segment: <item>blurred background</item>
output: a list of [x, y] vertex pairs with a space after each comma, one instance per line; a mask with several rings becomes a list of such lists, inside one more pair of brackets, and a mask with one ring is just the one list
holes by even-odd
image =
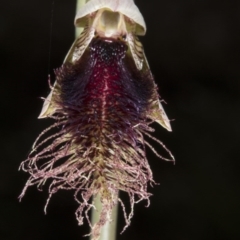
[[[154, 179], [161, 184], [149, 189], [152, 194], [150, 207], [145, 208], [146, 202], [135, 205], [135, 213], [130, 227], [120, 236], [120, 232], [124, 225], [121, 209], [118, 227], [118, 240], [234, 240], [240, 239], [239, 215], [240, 209], [239, 171], [240, 167], [240, 144], [239, 140], [240, 104], [240, 36], [239, 32], [240, 18], [240, 1], [195, 0], [174, 0], [152, 1], [136, 0], [148, 27], [147, 35], [141, 38], [149, 62], [159, 88], [160, 95], [168, 103], [163, 105], [172, 123], [173, 132], [171, 134], [156, 124], [156, 136], [166, 144], [176, 158], [176, 165], [159, 160], [148, 150], [148, 158], [153, 171]], [[37, 120], [42, 106], [41, 96], [47, 96], [49, 91], [47, 77], [56, 68], [60, 66], [74, 39], [74, 28], [73, 23], [76, 2], [72, 0], [1, 1], [0, 8], [0, 83], [1, 108], [0, 141], [2, 152], [0, 163], [0, 240], [13, 240], [17, 239], [32, 240], [69, 239], [73, 240], [88, 239], [83, 237], [89, 230], [87, 224], [81, 227], [77, 225], [74, 213], [77, 207], [71, 192], [63, 191], [53, 196], [48, 208], [48, 214], [44, 215], [43, 209], [47, 196], [47, 187], [41, 193], [34, 187], [29, 189], [20, 204], [17, 199], [28, 177], [26, 173], [18, 171], [19, 163], [26, 158], [35, 139], [42, 130], [51, 123], [47, 120]]]

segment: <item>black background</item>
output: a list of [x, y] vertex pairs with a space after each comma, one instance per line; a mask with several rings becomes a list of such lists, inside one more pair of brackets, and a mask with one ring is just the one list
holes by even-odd
[[[153, 193], [150, 208], [145, 208], [146, 203], [142, 202], [135, 207], [135, 213], [130, 227], [121, 236], [119, 233], [124, 225], [121, 212], [119, 218], [118, 239], [130, 240], [173, 240], [221, 240], [240, 239], [239, 215], [240, 211], [239, 196], [240, 144], [239, 140], [240, 72], [239, 66], [240, 40], [239, 28], [240, 18], [240, 1], [195, 0], [176, 0], [152, 1], [136, 0], [148, 26], [147, 35], [141, 39], [154, 76], [159, 87], [160, 94], [168, 104], [164, 107], [170, 119], [176, 119], [172, 122], [173, 132], [169, 133], [156, 124], [156, 136], [170, 148], [176, 159], [176, 165], [156, 159], [149, 150], [148, 154], [155, 180], [162, 184], [148, 190]], [[39, 97], [48, 95], [47, 75], [60, 66], [74, 38], [73, 20], [75, 13], [75, 1], [56, 0], [53, 5], [52, 0], [15, 0], [0, 2], [0, 57], [1, 135], [0, 186], [0, 240], [13, 240], [17, 239], [32, 240], [69, 239], [74, 240], [87, 238], [81, 237], [89, 231], [87, 225], [78, 228], [74, 213], [78, 205], [73, 199], [72, 192], [60, 192], [53, 197], [48, 208], [48, 214], [44, 216], [43, 209], [47, 196], [47, 188], [42, 192], [38, 192], [35, 187], [30, 188], [20, 204], [17, 199], [28, 177], [26, 173], [18, 172], [19, 163], [26, 158], [33, 142], [39, 133], [50, 124], [48, 120], [36, 120], [43, 104]]]

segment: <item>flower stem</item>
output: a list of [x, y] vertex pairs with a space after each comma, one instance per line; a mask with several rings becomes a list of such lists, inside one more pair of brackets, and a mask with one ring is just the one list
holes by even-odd
[[[101, 234], [99, 240], [115, 240], [116, 238], [117, 217], [118, 214], [118, 204], [113, 208], [111, 216], [111, 222], [107, 222], [101, 230]], [[100, 199], [100, 195], [97, 195], [94, 199], [94, 205], [96, 208], [96, 210], [92, 209], [92, 213], [91, 220], [92, 225], [96, 223], [99, 219], [102, 207], [102, 204]], [[92, 236], [91, 238], [90, 236], [90, 240], [93, 240]]]
[[[77, 13], [78, 9], [82, 7], [85, 3], [89, 1], [90, 0], [77, 0], [76, 9], [76, 11]], [[75, 37], [77, 38], [80, 34], [82, 32], [83, 28], [75, 28]]]

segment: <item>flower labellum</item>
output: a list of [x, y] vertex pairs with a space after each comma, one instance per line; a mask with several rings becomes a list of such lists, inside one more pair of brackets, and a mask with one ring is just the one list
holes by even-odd
[[[106, 222], [111, 221], [110, 215], [114, 206], [119, 202], [123, 208], [127, 227], [133, 214], [133, 204], [144, 199], [148, 201], [151, 194], [147, 192], [147, 183], [154, 183], [151, 170], [146, 157], [145, 146], [149, 147], [157, 156], [165, 160], [174, 161], [174, 158], [168, 149], [157, 139], [150, 134], [155, 130], [149, 125], [155, 121], [171, 132], [171, 126], [160, 102], [157, 88], [145, 57], [142, 45], [136, 35], [144, 35], [146, 31], [145, 23], [141, 14], [132, 0], [89, 0], [78, 12], [75, 21], [76, 26], [84, 27], [83, 31], [73, 44], [62, 66], [55, 71], [55, 83], [45, 101], [39, 118], [51, 118], [55, 120], [54, 124], [42, 132], [36, 140], [27, 160], [21, 163], [20, 168], [29, 173], [30, 177], [27, 182], [20, 197], [21, 199], [30, 185], [37, 185], [39, 189], [50, 179], [48, 203], [52, 195], [61, 189], [75, 189], [74, 197], [79, 204], [76, 214], [79, 225], [83, 224], [84, 217], [93, 206], [90, 202], [96, 195], [100, 195], [102, 206], [99, 220], [95, 225], [91, 226], [93, 239], [98, 239], [102, 228]], [[131, 213], [127, 215], [122, 201], [118, 196], [119, 189], [129, 194], [131, 206]], [[170, 159], [162, 158], [146, 139], [146, 138], [159, 144], [170, 154]]]

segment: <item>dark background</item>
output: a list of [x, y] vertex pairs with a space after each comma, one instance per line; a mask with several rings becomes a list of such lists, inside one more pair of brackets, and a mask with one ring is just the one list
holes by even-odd
[[[176, 0], [152, 1], [136, 0], [148, 26], [147, 36], [141, 38], [153, 73], [158, 84], [160, 94], [168, 104], [164, 107], [170, 119], [176, 119], [172, 122], [173, 132], [171, 133], [156, 125], [156, 134], [172, 151], [176, 159], [176, 165], [156, 159], [152, 153], [148, 151], [149, 161], [152, 167], [155, 180], [162, 184], [148, 190], [153, 193], [150, 208], [145, 208], [145, 201], [135, 206], [135, 213], [131, 225], [118, 239], [130, 240], [209, 240], [230, 240], [240, 239], [239, 215], [240, 211], [240, 192], [239, 188], [240, 148], [239, 136], [240, 76], [239, 64], [240, 42], [239, 26], [240, 20], [240, 1], [188, 0]], [[63, 191], [53, 196], [48, 208], [48, 214], [44, 216], [43, 209], [47, 196], [47, 188], [42, 192], [38, 192], [35, 187], [30, 188], [20, 204], [17, 199], [28, 177], [26, 173], [17, 171], [20, 162], [26, 158], [33, 142], [39, 133], [50, 124], [48, 120], [36, 120], [42, 106], [41, 96], [46, 96], [49, 92], [47, 80], [48, 73], [52, 73], [52, 69], [60, 66], [74, 38], [73, 19], [75, 15], [75, 1], [55, 0], [54, 6], [51, 0], [15, 0], [0, 2], [0, 86], [1, 106], [0, 143], [2, 153], [0, 163], [0, 240], [13, 240], [17, 239], [32, 240], [68, 239], [72, 240], [87, 239], [82, 237], [88, 230], [87, 225], [78, 228], [74, 213], [78, 205], [73, 199], [72, 192]], [[122, 213], [120, 213], [118, 235], [123, 227]]]

